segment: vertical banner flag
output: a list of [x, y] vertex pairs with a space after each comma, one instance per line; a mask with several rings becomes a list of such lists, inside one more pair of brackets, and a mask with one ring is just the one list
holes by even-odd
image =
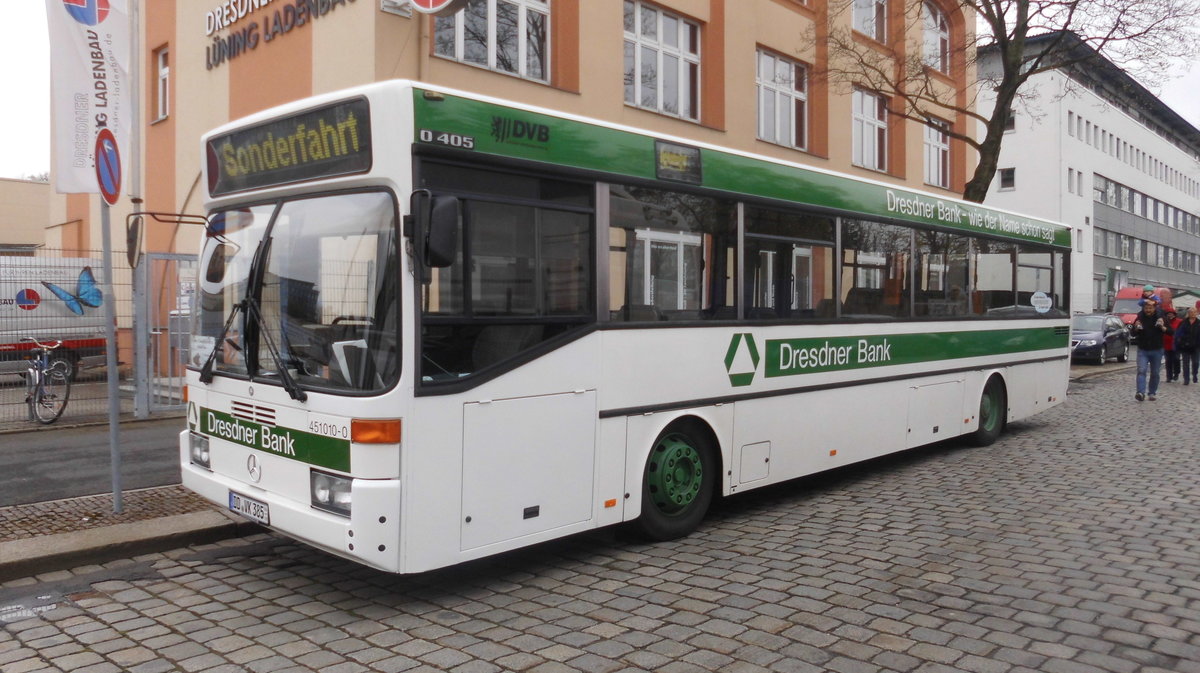
[[[128, 148], [134, 102], [130, 97], [130, 41], [129, 0], [46, 0], [51, 50], [52, 87], [52, 114], [54, 145], [54, 174], [56, 191], [60, 193], [94, 193], [102, 191], [97, 174], [97, 139], [101, 132], [107, 130], [104, 147], [111, 147], [112, 151], [106, 161]], [[119, 177], [121, 166], [110, 167]]]

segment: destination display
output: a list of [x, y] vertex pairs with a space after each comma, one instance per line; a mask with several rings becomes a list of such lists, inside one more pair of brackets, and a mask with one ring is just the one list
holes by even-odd
[[251, 127], [213, 138], [207, 144], [208, 183], [211, 196], [218, 196], [251, 189], [365, 172], [371, 169], [372, 161], [369, 105], [365, 99], [353, 99]]

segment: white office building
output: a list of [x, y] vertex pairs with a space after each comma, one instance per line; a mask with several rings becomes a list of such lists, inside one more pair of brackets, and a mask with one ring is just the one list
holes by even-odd
[[[1014, 108], [1015, 114], [1003, 142], [997, 173], [986, 201], [988, 205], [1064, 222], [1074, 228], [1075, 250], [1071, 260], [1072, 309], [1078, 312], [1110, 309], [1116, 288], [1151, 283], [1200, 296], [1200, 131], [1111, 62], [1097, 55], [1083, 66], [1069, 66], [1031, 77]], [[984, 48], [979, 52], [981, 76], [998, 66], [997, 51]], [[1040, 49], [1057, 35], [1051, 34], [1030, 39], [1028, 49]], [[992, 110], [991, 88], [985, 87], [979, 109]], [[1090, 50], [1072, 36], [1068, 35], [1077, 49]]]

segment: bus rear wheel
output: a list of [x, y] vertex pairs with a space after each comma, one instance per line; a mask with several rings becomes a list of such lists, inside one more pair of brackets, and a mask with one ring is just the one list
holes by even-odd
[[662, 432], [654, 443], [647, 460], [643, 477], [641, 514], [635, 523], [639, 532], [649, 539], [663, 541], [686, 536], [697, 528], [704, 517], [712, 500], [717, 471], [714, 448], [706, 435], [691, 425], [673, 425]]
[[981, 396], [979, 408], [979, 427], [969, 438], [971, 444], [982, 447], [990, 445], [995, 442], [1002, 432], [1005, 426], [1007, 408], [1005, 387], [999, 376], [992, 376], [986, 383]]

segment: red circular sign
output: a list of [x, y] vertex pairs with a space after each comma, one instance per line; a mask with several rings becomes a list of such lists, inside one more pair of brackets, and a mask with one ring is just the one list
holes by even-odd
[[95, 166], [99, 190], [106, 203], [110, 205], [116, 205], [120, 195], [122, 174], [120, 156], [115, 135], [107, 128], [103, 128], [98, 132], [95, 148]]
[[442, 15], [452, 13], [460, 9], [467, 4], [467, 0], [409, 0], [412, 8], [421, 13]]

